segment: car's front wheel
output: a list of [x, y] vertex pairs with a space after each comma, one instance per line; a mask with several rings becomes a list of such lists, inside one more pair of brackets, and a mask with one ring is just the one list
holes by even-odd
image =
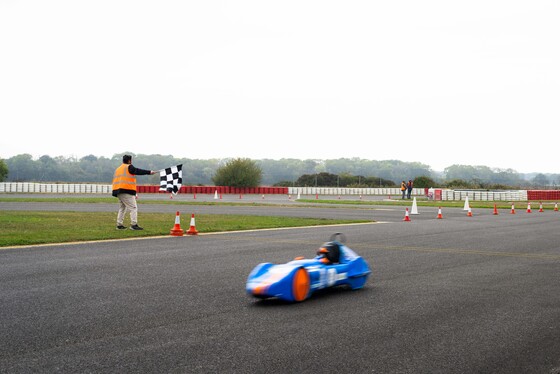
[[292, 286], [294, 302], [295, 301], [299, 302], [304, 300], [308, 297], [310, 288], [310, 277], [308, 272], [303, 268], [299, 268], [294, 274]]

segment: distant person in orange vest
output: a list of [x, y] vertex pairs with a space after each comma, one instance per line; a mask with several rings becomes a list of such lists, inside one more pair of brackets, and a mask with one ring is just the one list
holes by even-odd
[[406, 182], [403, 180], [401, 184], [400, 191], [401, 189], [402, 195], [402, 199], [405, 199], [405, 195], [407, 188]]
[[136, 196], [137, 192], [136, 179], [136, 175], [148, 175], [155, 174], [156, 171], [140, 169], [133, 166], [132, 163], [132, 155], [123, 155], [123, 164], [116, 169], [114, 175], [112, 185], [112, 195], [118, 198], [120, 202], [117, 218], [117, 230], [123, 230], [127, 228], [124, 224], [125, 213], [128, 211], [130, 215], [131, 226], [130, 227], [131, 230], [143, 230], [143, 228], [138, 226], [137, 217], [137, 207]]
[[407, 186], [406, 185], [407, 189], [407, 198], [410, 199], [411, 197], [411, 195], [413, 187], [413, 181], [411, 180], [409, 180]]

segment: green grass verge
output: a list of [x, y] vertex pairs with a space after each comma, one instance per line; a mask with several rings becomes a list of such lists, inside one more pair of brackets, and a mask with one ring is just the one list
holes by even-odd
[[[58, 197], [54, 196], [50, 197], [31, 197], [27, 196], [25, 197], [0, 197], [0, 202], [30, 202], [53, 203], [109, 203], [114, 204], [119, 202], [115, 197], [99, 197], [95, 196], [89, 197]], [[171, 205], [169, 204], [178, 205], [249, 205], [246, 203], [225, 202], [197, 201], [183, 201], [175, 199], [173, 200], [159, 200], [155, 199], [155, 200], [141, 199], [137, 200], [138, 204], [158, 204]]]
[[[318, 207], [328, 205], [349, 205], [370, 206], [374, 205], [385, 206], [411, 206], [412, 200], [404, 199], [382, 200], [318, 199], [300, 199], [288, 204], [274, 204], [277, 206], [288, 206], [292, 207], [303, 206], [309, 206], [309, 203], [313, 203]], [[19, 197], [0, 197], [0, 202], [30, 202], [53, 203], [110, 203], [115, 204], [117, 200], [113, 197]], [[147, 204], [178, 205], [210, 205], [233, 206], [269, 206], [271, 203], [251, 202], [228, 202], [222, 201], [218, 202], [204, 201], [154, 200], [138, 200], [138, 205]], [[431, 201], [422, 197], [417, 199], [417, 206], [444, 207], [464, 207], [464, 201]], [[512, 201], [477, 201], [469, 200], [469, 205], [473, 208], [494, 208], [494, 204], [498, 209], [510, 209]], [[555, 201], [543, 201], [543, 209], [553, 209]], [[528, 201], [514, 201], [516, 208], [522, 208], [527, 206]], [[538, 208], [538, 201], [532, 201], [532, 206]]]
[[[361, 205], [365, 206], [369, 205], [382, 206], [411, 206], [414, 200], [396, 200], [386, 201], [342, 200], [301, 199], [297, 202], [307, 203], [326, 204], [355, 205]], [[469, 206], [472, 208], [484, 208], [493, 209], [495, 204], [497, 209], [511, 209], [512, 203], [515, 205], [516, 209], [526, 208], [528, 201], [475, 201], [469, 200]], [[417, 198], [417, 206], [440, 207], [464, 207], [465, 201], [438, 201], [418, 200]], [[554, 201], [543, 201], [543, 209], [554, 209]], [[532, 208], [539, 207], [538, 202], [532, 201]]]
[[[39, 244], [141, 237], [168, 235], [174, 224], [175, 216], [167, 213], [139, 213], [140, 225], [144, 227], [144, 231], [115, 230], [116, 213], [65, 212], [23, 211], [0, 211], [0, 247]], [[200, 215], [196, 217], [197, 230], [201, 233], [285, 227], [290, 227], [367, 222], [363, 220], [335, 220], [302, 218], [231, 215]], [[375, 205], [390, 206], [411, 206], [412, 200], [396, 200], [388, 201], [306, 199], [301, 199], [285, 206], [308, 206], [311, 202], [316, 208], [337, 205], [371, 206]], [[30, 197], [1, 197], [0, 202], [38, 202], [67, 203], [115, 203], [116, 199], [112, 197], [64, 197], [60, 198]], [[139, 204], [207, 205], [270, 205], [265, 203], [199, 202], [156, 200], [139, 200]], [[430, 201], [417, 199], [417, 206], [448, 207], [464, 207], [464, 201]], [[495, 204], [498, 209], [510, 209], [512, 202], [469, 201], [471, 208], [493, 208]], [[525, 209], [527, 201], [514, 201], [516, 209]], [[183, 229], [188, 229], [191, 217], [184, 217], [181, 224]], [[554, 202], [543, 202], [543, 209], [554, 209]], [[538, 202], [534, 202], [533, 208], [538, 209]]]
[[[139, 213], [139, 225], [144, 227], [144, 231], [116, 230], [116, 213], [102, 212], [56, 212], [34, 211], [0, 211], [0, 247], [80, 241], [90, 241], [168, 235], [175, 224], [175, 214], [163, 213]], [[206, 215], [202, 214], [195, 217], [197, 232], [202, 233], [270, 228], [326, 225], [331, 224], [368, 222], [364, 220], [339, 220], [281, 217], [230, 215]], [[187, 231], [190, 225], [190, 216], [181, 218], [181, 228]]]

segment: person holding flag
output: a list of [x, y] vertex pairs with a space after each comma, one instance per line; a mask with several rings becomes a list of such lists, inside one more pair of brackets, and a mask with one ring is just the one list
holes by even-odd
[[155, 174], [156, 171], [137, 168], [132, 165], [132, 155], [123, 155], [123, 164], [116, 169], [114, 175], [112, 185], [112, 196], [117, 197], [120, 202], [117, 218], [117, 229], [122, 230], [127, 229], [124, 225], [124, 220], [126, 212], [128, 211], [130, 215], [131, 226], [130, 227], [131, 230], [143, 230], [143, 228], [138, 225], [136, 194], [137, 194], [136, 175], [148, 175]]

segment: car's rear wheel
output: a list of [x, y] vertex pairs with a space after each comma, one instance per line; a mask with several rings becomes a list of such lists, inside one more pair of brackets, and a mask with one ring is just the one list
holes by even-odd
[[299, 268], [294, 275], [293, 280], [292, 289], [293, 287], [293, 296], [294, 300], [298, 302], [306, 299], [309, 293], [310, 287], [310, 277], [307, 271], [303, 268]]

